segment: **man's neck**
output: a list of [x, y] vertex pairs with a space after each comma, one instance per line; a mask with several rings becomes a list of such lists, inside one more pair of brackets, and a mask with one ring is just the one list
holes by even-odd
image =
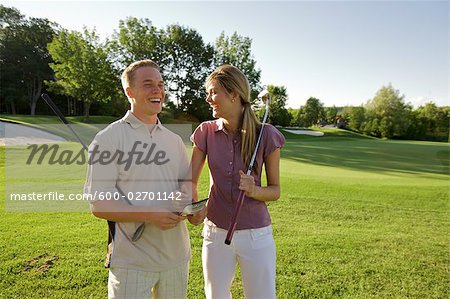
[[158, 121], [157, 114], [151, 115], [147, 115], [141, 114], [135, 111], [131, 110], [131, 113], [142, 122], [146, 124], [157, 124]]

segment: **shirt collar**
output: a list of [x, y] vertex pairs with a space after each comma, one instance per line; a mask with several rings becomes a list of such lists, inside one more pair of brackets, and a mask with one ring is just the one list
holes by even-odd
[[216, 125], [215, 132], [220, 131], [224, 129], [223, 120], [224, 119], [220, 118], [216, 120], [215, 123]]
[[[220, 119], [215, 120], [215, 126], [216, 124], [215, 131], [216, 132], [222, 131], [227, 135], [233, 136], [233, 135], [229, 133], [226, 129], [224, 125], [223, 119], [222, 118], [218, 118]], [[237, 134], [237, 138], [239, 139], [241, 138], [240, 134]]]
[[[143, 126], [147, 125], [140, 120], [129, 110], [128, 110], [126, 114], [122, 119], [125, 122], [131, 125], [132, 128], [135, 129], [141, 126]], [[158, 117], [157, 120], [156, 128], [161, 129], [163, 129], [164, 128], [159, 119]]]

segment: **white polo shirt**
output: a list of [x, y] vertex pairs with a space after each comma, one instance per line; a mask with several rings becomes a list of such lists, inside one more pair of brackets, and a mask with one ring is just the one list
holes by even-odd
[[[173, 196], [177, 196], [177, 192], [179, 188], [179, 179], [185, 179], [189, 164], [185, 147], [181, 137], [162, 126], [160, 122], [151, 129], [129, 111], [122, 119], [113, 123], [97, 134], [89, 148], [91, 161], [88, 167], [88, 173], [85, 186], [85, 193], [93, 195], [97, 194], [95, 200], [99, 200], [99, 192], [103, 192], [103, 196], [118, 197], [119, 192], [118, 187], [126, 197], [130, 199], [130, 204], [140, 206], [151, 206], [157, 208], [172, 204]], [[133, 222], [116, 222], [113, 253], [111, 259], [111, 267], [118, 267], [145, 271], [158, 272], [169, 270], [189, 260], [190, 256], [190, 246], [189, 235], [184, 221], [178, 224], [175, 228], [163, 231], [152, 225], [147, 223], [141, 238], [134, 242], [130, 239], [141, 223]]]

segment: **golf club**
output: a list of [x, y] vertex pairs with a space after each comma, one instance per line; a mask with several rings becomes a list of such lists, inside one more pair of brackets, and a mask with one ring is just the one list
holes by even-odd
[[[88, 152], [88, 148], [82, 140], [56, 105], [47, 94], [44, 93], [40, 95], [43, 99], [64, 124], [67, 126], [77, 139], [84, 149]], [[115, 231], [115, 222], [108, 220], [108, 246], [107, 257], [112, 247], [112, 242], [114, 237]], [[145, 228], [145, 223], [142, 223], [136, 230], [131, 239], [135, 242], [140, 238]], [[120, 188], [116, 185], [118, 192], [122, 195], [124, 194]], [[121, 197], [126, 199], [128, 204], [132, 205], [131, 204], [126, 196]], [[105, 266], [106, 268], [106, 263]]]
[[[263, 97], [267, 95], [267, 99], [265, 103], [265, 112], [262, 123], [261, 122], [261, 127], [255, 148], [247, 171], [246, 175], [250, 175], [254, 164], [260, 143], [267, 118], [269, 110], [270, 98], [268, 90], [265, 89], [258, 94], [258, 98], [263, 99]], [[244, 191], [240, 191], [240, 193], [237, 201], [237, 205], [230, 224], [225, 241], [225, 244], [230, 245], [237, 225], [237, 220], [244, 201], [245, 195]]]
[[41, 96], [48, 105], [53, 111], [60, 119], [70, 130], [78, 140], [85, 150], [88, 151], [88, 148], [78, 135], [74, 130], [68, 121], [64, 116], [57, 106], [54, 103], [51, 99], [47, 94], [43, 93]]

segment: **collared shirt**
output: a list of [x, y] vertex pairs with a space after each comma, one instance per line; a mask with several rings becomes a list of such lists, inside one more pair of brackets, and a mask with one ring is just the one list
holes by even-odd
[[[210, 173], [210, 191], [207, 209], [207, 218], [220, 228], [228, 229], [233, 214], [235, 210], [238, 197], [240, 192], [239, 188], [240, 178], [239, 170], [247, 172], [241, 153], [241, 134], [231, 135], [224, 126], [222, 118], [217, 120], [204, 122], [196, 129], [192, 135], [191, 139], [195, 146], [205, 153], [207, 156]], [[260, 201], [245, 197], [244, 202], [237, 223], [237, 230], [263, 227], [271, 224], [270, 216], [265, 202]], [[252, 173], [256, 186], [261, 186], [261, 175], [264, 158], [266, 157], [276, 149], [282, 147], [285, 142], [284, 136], [274, 127], [266, 123], [263, 133], [259, 149], [256, 158], [256, 167]]]
[[[150, 127], [143, 123], [129, 111], [122, 119], [113, 123], [97, 134], [89, 148], [90, 155], [92, 159], [94, 149], [101, 152], [119, 153], [116, 159], [109, 163], [89, 163], [88, 172], [85, 187], [85, 193], [92, 194], [97, 194], [96, 200], [100, 200], [98, 195], [102, 191], [104, 196], [108, 194], [113, 197], [119, 194], [119, 189], [130, 200], [130, 204], [138, 206], [151, 206], [159, 209], [172, 200], [158, 200], [176, 193], [179, 188], [179, 179], [185, 178], [189, 165], [185, 146], [180, 137], [166, 128], [160, 123]], [[158, 272], [169, 270], [187, 261], [190, 257], [190, 247], [188, 231], [184, 222], [180, 222], [175, 228], [163, 231], [148, 223], [140, 239], [132, 243], [131, 238], [141, 223], [136, 222], [116, 222], [116, 228], [111, 266], [145, 271]], [[131, 155], [134, 161], [128, 165], [125, 161]], [[122, 162], [119, 162], [121, 152], [123, 153]], [[137, 163], [137, 159], [146, 162], [141, 164]]]

